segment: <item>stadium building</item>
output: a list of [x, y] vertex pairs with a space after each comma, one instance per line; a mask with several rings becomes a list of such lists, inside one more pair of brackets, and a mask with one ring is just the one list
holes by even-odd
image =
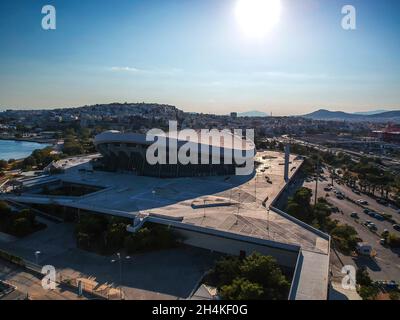
[[[147, 136], [143, 134], [133, 133], [122, 133], [118, 131], [106, 131], [96, 136], [94, 142], [97, 149], [102, 155], [101, 163], [104, 168], [111, 171], [135, 171], [140, 175], [164, 178], [177, 177], [231, 175], [235, 174], [237, 168], [244, 168], [246, 164], [253, 160], [255, 153], [255, 146], [253, 142], [227, 132], [211, 131], [206, 134], [198, 132], [197, 136], [190, 135], [180, 140], [177, 134]], [[155, 143], [165, 148], [165, 162], [151, 163], [147, 156], [148, 149]], [[184, 148], [185, 159], [191, 158], [190, 163], [183, 163], [177, 155]], [[156, 151], [154, 156], [159, 156]]]

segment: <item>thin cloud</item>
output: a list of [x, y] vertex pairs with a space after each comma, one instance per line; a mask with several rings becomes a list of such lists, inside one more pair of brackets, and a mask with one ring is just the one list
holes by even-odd
[[140, 72], [140, 70], [136, 68], [128, 67], [112, 67], [111, 66], [110, 71], [119, 72]]
[[256, 72], [254, 75], [262, 77], [275, 78], [294, 80], [322, 80], [327, 79], [330, 77], [326, 74], [317, 74], [297, 73], [284, 72], [276, 71], [273, 71], [269, 72]]
[[126, 67], [117, 66], [115, 66], [108, 69], [113, 72], [122, 72], [135, 74], [148, 75], [163, 75], [172, 76], [176, 75], [184, 73], [183, 72], [183, 70], [177, 68], [165, 69], [141, 69], [134, 67], [124, 66]]

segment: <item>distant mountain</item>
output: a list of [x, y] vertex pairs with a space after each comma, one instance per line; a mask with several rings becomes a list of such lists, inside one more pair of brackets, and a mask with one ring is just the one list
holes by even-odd
[[390, 110], [386, 110], [382, 109], [383, 110], [377, 110], [362, 112], [356, 112], [353, 114], [362, 115], [372, 115], [384, 113], [389, 111]]
[[268, 115], [267, 113], [258, 111], [250, 111], [248, 112], [238, 113], [238, 117], [267, 117]]
[[381, 118], [388, 119], [395, 119], [400, 118], [400, 110], [395, 110], [397, 111], [388, 111], [381, 113], [367, 116], [367, 118], [371, 119], [374, 118], [378, 118], [383, 119]]
[[304, 117], [307, 118], [318, 120], [349, 120], [364, 117], [361, 115], [352, 114], [340, 111], [331, 111], [323, 109], [304, 115]]
[[366, 115], [362, 114], [348, 113], [340, 111], [331, 111], [323, 109], [319, 110], [309, 114], [304, 115], [303, 117], [316, 120], [330, 120], [353, 121], [361, 121], [382, 122], [400, 122], [400, 111], [388, 111], [380, 113]]

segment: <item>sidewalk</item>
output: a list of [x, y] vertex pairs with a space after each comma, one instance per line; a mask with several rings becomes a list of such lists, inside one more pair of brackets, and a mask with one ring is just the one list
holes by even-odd
[[27, 270], [5, 261], [1, 259], [0, 262], [0, 279], [16, 287], [18, 291], [22, 292], [24, 295], [28, 294], [29, 299], [36, 300], [86, 300], [89, 298], [84, 296], [82, 297], [78, 296], [77, 292], [65, 286], [59, 286], [54, 290], [44, 290], [41, 284], [41, 277]]

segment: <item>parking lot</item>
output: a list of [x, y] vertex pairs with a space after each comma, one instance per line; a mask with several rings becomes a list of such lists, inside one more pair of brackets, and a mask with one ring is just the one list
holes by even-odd
[[99, 285], [110, 285], [119, 290], [121, 283], [125, 299], [136, 300], [172, 300], [188, 298], [206, 271], [211, 268], [220, 256], [201, 249], [185, 246], [166, 250], [143, 253], [132, 255], [128, 259], [124, 257], [120, 270], [119, 263], [112, 263], [116, 256], [102, 256], [77, 249], [73, 234], [74, 228], [73, 224], [62, 223], [50, 225], [45, 229], [22, 239], [6, 242], [0, 240], [0, 248], [32, 262], [35, 261], [35, 252], [40, 250], [39, 265], [53, 265], [63, 278], [75, 279], [82, 278]]
[[[385, 229], [392, 233], [400, 236], [400, 232], [396, 231], [393, 227], [393, 223], [383, 220], [378, 219], [365, 213], [363, 208], [367, 208], [371, 211], [381, 214], [385, 213], [393, 216], [396, 221], [400, 221], [400, 215], [395, 208], [377, 203], [376, 200], [363, 194], [358, 194], [352, 191], [352, 189], [344, 185], [338, 185], [335, 181], [333, 191], [326, 191], [325, 189], [332, 182], [329, 178], [329, 174], [325, 171], [318, 184], [318, 197], [325, 197], [333, 206], [339, 208], [338, 212], [332, 214], [331, 218], [339, 221], [343, 224], [347, 224], [355, 228], [362, 240], [370, 245], [376, 253], [376, 258], [361, 257], [355, 258], [339, 254], [344, 264], [352, 264], [359, 267], [366, 266], [371, 276], [375, 280], [400, 280], [400, 249], [392, 249], [381, 244], [381, 234]], [[315, 180], [304, 182], [304, 186], [309, 188], [315, 191]], [[355, 201], [363, 199], [368, 202], [368, 205], [361, 206], [351, 201], [347, 200], [347, 197]], [[366, 222], [372, 222], [376, 227], [376, 231], [366, 226]], [[343, 199], [335, 195], [335, 189], [344, 195]], [[357, 213], [358, 219], [352, 217], [352, 213]]]

